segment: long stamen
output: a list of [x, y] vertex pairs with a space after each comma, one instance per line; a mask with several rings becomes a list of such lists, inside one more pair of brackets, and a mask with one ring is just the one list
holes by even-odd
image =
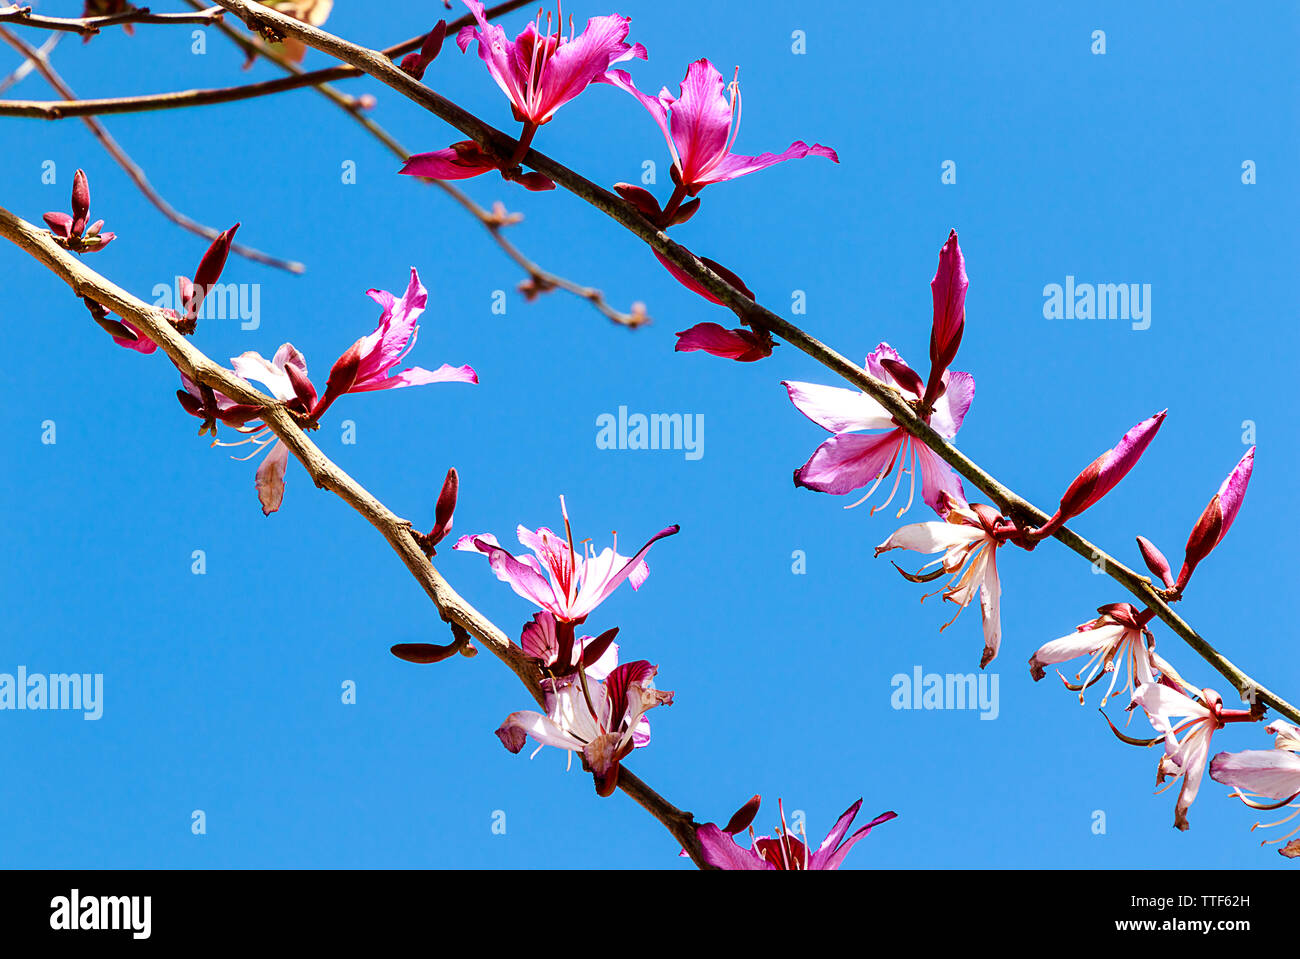
[[903, 508], [898, 511], [896, 518], [901, 518], [911, 507], [914, 501], [916, 485], [916, 475], [919, 468], [919, 454], [915, 449], [914, 444], [909, 441], [908, 449], [911, 454], [911, 466], [909, 470], [910, 474], [909, 495], [907, 503]]
[[882, 510], [889, 505], [898, 490], [902, 475], [905, 470], [905, 463], [907, 451], [910, 449], [910, 444], [905, 440], [903, 446], [903, 463], [899, 463], [899, 468], [896, 475], [895, 483], [886, 501], [878, 506], [872, 508], [869, 512], [869, 516], [874, 516], [875, 511]]
[[843, 508], [847, 509], [851, 509], [860, 505], [872, 496], [880, 485], [883, 480], [889, 473], [892, 469], [897, 461], [898, 450], [896, 448], [889, 462], [880, 472], [876, 478], [874, 483], [864, 496], [854, 503]]

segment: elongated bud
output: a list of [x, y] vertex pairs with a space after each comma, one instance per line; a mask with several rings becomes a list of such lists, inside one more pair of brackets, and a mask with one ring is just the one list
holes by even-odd
[[969, 283], [956, 231], [952, 230], [940, 252], [938, 268], [931, 283], [933, 307], [933, 319], [930, 343], [931, 368], [923, 405], [928, 406], [942, 394], [942, 376], [956, 356], [964, 330], [965, 299]]
[[315, 407], [317, 400], [317, 393], [305, 371], [294, 362], [285, 364], [285, 371], [294, 390], [296, 399], [301, 402], [305, 411], [310, 411]]
[[361, 359], [360, 350], [362, 339], [359, 339], [335, 362], [327, 379], [326, 390], [310, 413], [313, 419], [317, 418], [340, 396], [349, 391], [356, 381]]
[[585, 669], [590, 667], [598, 661], [607, 651], [619, 632], [619, 627], [614, 627], [606, 631], [584, 646], [581, 667]]
[[71, 198], [72, 213], [71, 236], [81, 236], [84, 232], [88, 218], [90, 203], [90, 196], [87, 177], [82, 170], [78, 169], [74, 176]]
[[176, 392], [177, 397], [184, 410], [194, 416], [202, 418], [204, 417], [202, 402], [199, 399], [183, 389], [178, 389]]
[[732, 816], [722, 831], [732, 835], [742, 832], [752, 824], [759, 810], [762, 796], [756, 794]]
[[1175, 586], [1169, 562], [1160, 550], [1149, 540], [1139, 535], [1137, 539], [1137, 544], [1147, 568], [1154, 575], [1167, 587]]
[[662, 210], [657, 200], [650, 192], [639, 186], [621, 182], [615, 184], [613, 190], [650, 220], [657, 222], [662, 214]]
[[55, 236], [66, 239], [70, 236], [73, 219], [68, 213], [54, 211], [43, 214], [43, 218]]
[[555, 189], [555, 183], [543, 174], [534, 170], [517, 176], [513, 179], [529, 191], [538, 192], [547, 191]]
[[1255, 450], [1253, 445], [1225, 479], [1202, 513], [1190, 535], [1185, 550], [1185, 559], [1175, 588], [1184, 589], [1195, 568], [1225, 537], [1240, 509], [1252, 473]]
[[443, 539], [452, 529], [459, 484], [457, 471], [454, 467], [449, 469], [435, 507], [435, 525], [428, 535], [429, 545], [434, 546]]
[[1098, 457], [1078, 476], [1063, 495], [1057, 513], [1033, 535], [1040, 537], [1048, 535], [1073, 516], [1079, 515], [1097, 502], [1119, 483], [1138, 461], [1158, 431], [1168, 413], [1166, 409], [1141, 422], [1128, 431], [1117, 446]]
[[190, 304], [186, 312], [187, 319], [194, 319], [203, 301], [210, 289], [219, 279], [226, 263], [234, 235], [241, 224], [237, 224], [219, 234], [202, 257], [194, 276], [192, 295], [188, 298]]
[[408, 662], [419, 664], [429, 664], [443, 661], [452, 657], [459, 651], [456, 643], [452, 643], [445, 646], [425, 643], [411, 643], [409, 644], [398, 644], [391, 647], [390, 652], [398, 658]]
[[700, 198], [696, 198], [682, 204], [671, 219], [669, 226], [676, 225], [687, 222], [698, 210], [701, 204]]

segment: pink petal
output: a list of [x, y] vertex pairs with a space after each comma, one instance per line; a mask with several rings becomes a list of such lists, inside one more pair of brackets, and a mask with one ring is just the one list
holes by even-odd
[[713, 355], [743, 362], [752, 362], [771, 355], [771, 347], [761, 338], [751, 331], [743, 329], [727, 329], [716, 323], [706, 322], [697, 324], [689, 329], [675, 334], [679, 338], [674, 351], [680, 352], [703, 351]]
[[972, 403], [975, 391], [975, 382], [973, 376], [967, 372], [947, 371], [943, 376], [942, 380], [947, 387], [945, 393], [935, 402], [930, 424], [944, 439], [951, 439], [957, 434]]
[[1270, 750], [1250, 750], [1234, 753], [1223, 752], [1215, 755], [1210, 765], [1210, 775], [1215, 781], [1272, 799], [1287, 799], [1300, 792], [1300, 757], [1289, 751], [1274, 749]]
[[[947, 514], [946, 503], [963, 504], [967, 502], [960, 478], [953, 468], [943, 460], [933, 451], [920, 442], [911, 443], [919, 469], [923, 500], [937, 513], [942, 516]], [[946, 501], [943, 494], [947, 495]]]
[[791, 401], [799, 411], [815, 423], [833, 433], [843, 433], [858, 430], [892, 429], [896, 427], [892, 417], [876, 400], [861, 391], [796, 381], [783, 381]]
[[823, 492], [842, 495], [873, 483], [892, 462], [895, 469], [901, 465], [893, 461], [907, 436], [900, 428], [883, 434], [839, 434], [823, 442], [814, 452], [806, 464], [794, 472], [795, 485]]
[[282, 442], [277, 441], [258, 467], [255, 476], [255, 486], [264, 515], [268, 515], [278, 510], [282, 502], [285, 484], [284, 480], [288, 457], [288, 449]]
[[712, 181], [700, 179], [725, 156], [732, 125], [732, 106], [724, 94], [725, 82], [719, 71], [705, 58], [691, 63], [680, 87], [681, 96], [671, 103], [671, 134], [681, 161], [681, 179], [688, 185]]
[[561, 44], [556, 52], [547, 60], [543, 69], [541, 103], [533, 118], [538, 123], [547, 122], [560, 106], [579, 95], [589, 85], [604, 76], [612, 64], [638, 55], [645, 60], [645, 48], [629, 46], [625, 41], [629, 30], [630, 19], [616, 14], [590, 18], [583, 32], [571, 42]]
[[1253, 445], [1245, 454], [1220, 487], [1218, 493], [1220, 508], [1222, 512], [1222, 521], [1217, 542], [1222, 542], [1238, 513], [1245, 495], [1253, 469], [1255, 449]]
[[745, 156], [731, 153], [698, 182], [705, 184], [729, 180], [761, 170], [781, 162], [813, 156], [824, 157], [838, 163], [838, 156], [831, 148], [816, 144], [810, 146], [802, 141], [797, 141], [780, 154], [766, 153], [756, 156]]
[[[455, 146], [432, 152], [414, 155], [407, 159], [399, 171], [400, 174], [446, 180], [471, 178], [497, 168], [497, 163], [491, 158], [479, 152], [472, 141], [462, 141], [459, 151]], [[467, 144], [475, 149], [466, 149]]]

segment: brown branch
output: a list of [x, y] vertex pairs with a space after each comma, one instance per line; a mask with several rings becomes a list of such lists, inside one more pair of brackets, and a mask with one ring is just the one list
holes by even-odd
[[[745, 324], [780, 337], [881, 403], [900, 426], [925, 444], [993, 501], [1003, 512], [1023, 522], [1044, 523], [1048, 515], [1005, 486], [934, 431], [899, 392], [792, 323], [741, 293], [617, 196], [533, 148], [528, 150], [521, 161], [617, 221], [712, 293]], [[381, 54], [244, 0], [218, 0], [219, 4], [241, 18], [251, 28], [283, 33], [369, 74], [471, 137], [484, 149], [501, 156], [512, 156], [519, 146], [515, 140], [407, 75]], [[1275, 709], [1293, 722], [1300, 722], [1300, 710], [1251, 678], [1216, 649], [1175, 612], [1151, 582], [1068, 528], [1061, 527], [1052, 535], [1091, 563], [1101, 562], [1107, 574], [1155, 612], [1163, 622], [1234, 686], [1239, 694]]]
[[174, 13], [154, 14], [147, 8], [138, 8], [115, 14], [94, 17], [68, 18], [44, 16], [33, 13], [31, 7], [14, 4], [0, 8], [0, 22], [62, 32], [73, 32], [88, 37], [97, 34], [103, 27], [130, 24], [197, 24], [204, 25], [221, 22], [225, 10], [215, 6], [202, 9], [195, 13]]
[[[452, 183], [432, 178], [415, 177], [419, 181], [439, 188], [479, 221], [506, 255], [527, 273], [528, 281], [520, 287], [529, 297], [557, 288], [586, 300], [603, 315], [616, 324], [634, 328], [652, 322], [642, 303], [635, 303], [627, 314], [612, 307], [599, 289], [581, 285], [544, 269], [529, 258], [505, 237], [503, 230], [512, 222], [499, 211], [487, 211]], [[385, 129], [365, 114], [365, 107], [360, 100], [325, 83], [313, 86], [317, 91], [339, 107], [399, 159], [405, 161], [412, 154]], [[250, 57], [263, 57], [293, 75], [303, 75], [304, 70], [262, 41], [245, 36], [228, 24], [220, 23], [216, 27]], [[201, 7], [199, 0], [185, 0], [196, 9]]]
[[[443, 620], [470, 633], [513, 671], [538, 703], [543, 699], [537, 669], [507, 635], [455, 591], [426, 557], [410, 522], [396, 515], [325, 455], [300, 428], [293, 414], [274, 398], [265, 395], [231, 371], [214, 362], [175, 330], [167, 314], [129, 294], [56, 245], [47, 230], [41, 229], [0, 207], [0, 234], [46, 266], [79, 297], [86, 297], [131, 322], [154, 342], [188, 377], [241, 403], [262, 407], [262, 420], [302, 464], [317, 486], [335, 493], [380, 532], [433, 603]], [[620, 768], [619, 787], [661, 822], [701, 868], [707, 868], [691, 815], [670, 803], [627, 769]]]
[[[124, 171], [148, 201], [169, 220], [187, 231], [214, 241], [221, 232], [193, 219], [175, 209], [152, 186], [143, 170], [112, 137], [102, 123], [93, 117], [84, 117], [83, 121], [103, 147]], [[74, 94], [43, 53], [1, 26], [0, 39], [27, 57], [48, 83], [63, 95], [76, 98]], [[239, 243], [231, 243], [230, 250], [250, 260], [298, 274], [306, 268], [299, 262], [283, 260]]]
[[[245, 100], [366, 75], [362, 70], [345, 65], [305, 72], [299, 75], [230, 87], [168, 92], [148, 95], [88, 100], [81, 100], [71, 97], [62, 101], [0, 101], [0, 116], [18, 116], [51, 120], [98, 115], [133, 113], [175, 109]], [[395, 58], [418, 49], [427, 34], [422, 34], [382, 50], [383, 56]], [[487, 18], [503, 15], [535, 0], [509, 0], [486, 10]], [[448, 24], [448, 34], [475, 22], [473, 16], [465, 15]]]

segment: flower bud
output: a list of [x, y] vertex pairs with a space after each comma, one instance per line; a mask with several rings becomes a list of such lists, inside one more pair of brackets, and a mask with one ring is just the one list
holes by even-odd
[[1253, 445], [1234, 468], [1207, 505], [1190, 535], [1185, 550], [1185, 560], [1176, 585], [1179, 590], [1185, 588], [1195, 568], [1225, 537], [1240, 509], [1252, 473], [1255, 450]]
[[1147, 568], [1154, 575], [1167, 587], [1173, 587], [1174, 581], [1169, 562], [1157, 547], [1149, 540], [1139, 535], [1137, 539], [1137, 544]]
[[650, 192], [639, 186], [621, 182], [615, 184], [613, 188], [617, 194], [629, 203], [650, 220], [657, 222], [663, 213], [657, 200]]
[[742, 832], [752, 824], [759, 810], [761, 799], [761, 795], [755, 795], [732, 816], [722, 831], [732, 835]]
[[226, 263], [234, 235], [241, 224], [237, 224], [219, 234], [202, 257], [194, 276], [192, 295], [186, 299], [190, 300], [186, 315], [188, 319], [196, 318], [200, 307], [209, 290], [219, 279]]
[[361, 359], [360, 348], [364, 338], [355, 342], [334, 364], [327, 379], [326, 390], [309, 414], [313, 419], [317, 418], [340, 396], [348, 392], [356, 381]]
[[69, 214], [61, 212], [48, 212], [43, 215], [43, 219], [56, 237], [66, 238], [70, 237], [73, 219]]
[[80, 237], [83, 233], [88, 219], [90, 201], [90, 197], [87, 177], [83, 171], [79, 169], [75, 172], [71, 198], [72, 214], [71, 235]]
[[449, 469], [435, 507], [435, 525], [428, 535], [429, 546], [435, 546], [452, 530], [455, 506], [457, 502], [459, 481], [455, 467]]
[[938, 268], [931, 283], [933, 307], [933, 318], [930, 345], [931, 369], [923, 400], [927, 407], [942, 394], [942, 376], [956, 356], [964, 329], [964, 304], [969, 283], [956, 231], [952, 230], [940, 252]]
[[306, 372], [294, 362], [288, 362], [284, 368], [294, 390], [296, 400], [300, 402], [306, 411], [311, 411], [317, 403], [317, 393]]

